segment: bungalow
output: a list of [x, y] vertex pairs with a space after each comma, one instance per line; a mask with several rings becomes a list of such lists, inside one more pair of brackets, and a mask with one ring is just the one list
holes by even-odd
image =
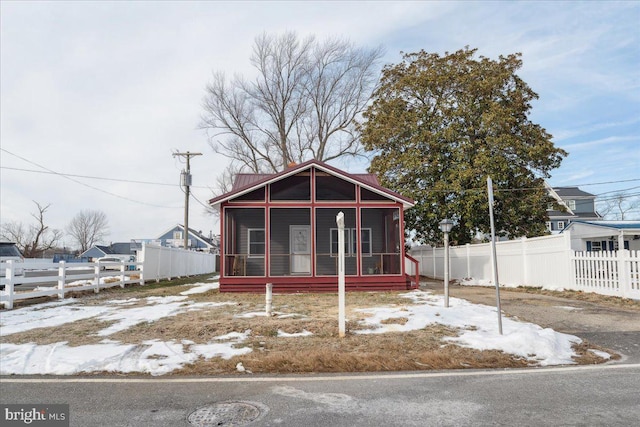
[[220, 246], [221, 262], [220, 290], [234, 292], [263, 292], [266, 283], [272, 283], [275, 292], [337, 292], [338, 229], [336, 223], [336, 215], [343, 211], [345, 218], [345, 281], [347, 290], [382, 290], [405, 289], [417, 286], [416, 278], [406, 274], [405, 259], [411, 259], [405, 254], [403, 210], [414, 206], [413, 200], [380, 186], [374, 174], [350, 174], [316, 160], [311, 160], [275, 174], [237, 174], [231, 191], [208, 201], [212, 207], [220, 210], [221, 242]]

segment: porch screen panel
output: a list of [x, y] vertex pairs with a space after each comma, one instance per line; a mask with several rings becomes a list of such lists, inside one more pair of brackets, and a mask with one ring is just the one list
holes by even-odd
[[[337, 256], [331, 247], [332, 240], [331, 237], [332, 229], [337, 229], [336, 220], [337, 215], [341, 210], [344, 214], [345, 226], [345, 239], [349, 242], [350, 229], [356, 228], [356, 210], [353, 208], [318, 208], [316, 211], [316, 274], [319, 276], [330, 276], [337, 275]], [[345, 259], [345, 275], [357, 275], [357, 258], [347, 251]]]
[[399, 223], [399, 218], [400, 212], [399, 208], [363, 208], [361, 211], [361, 225], [363, 229], [371, 229], [371, 254], [364, 253], [362, 257], [362, 271], [364, 275], [385, 274], [401, 274], [401, 245], [403, 241]]
[[[270, 276], [282, 276], [311, 274], [311, 238], [310, 221], [311, 209], [307, 208], [271, 208], [270, 213]], [[309, 254], [294, 254], [291, 247], [291, 241], [292, 237], [290, 234], [293, 226], [294, 231], [297, 225], [300, 228], [309, 228], [306, 237], [308, 241]], [[308, 264], [309, 268], [308, 272], [295, 268], [295, 263], [301, 261]]]
[[355, 201], [356, 199], [355, 195], [356, 189], [355, 185], [343, 179], [330, 175], [317, 172], [316, 175], [316, 200], [329, 201]]
[[262, 208], [227, 208], [225, 212], [226, 233], [223, 237], [225, 250], [225, 276], [265, 276], [264, 237], [265, 224], [264, 217], [266, 211]]
[[309, 172], [303, 172], [283, 179], [270, 184], [270, 198], [274, 201], [310, 201], [311, 197], [311, 181]]

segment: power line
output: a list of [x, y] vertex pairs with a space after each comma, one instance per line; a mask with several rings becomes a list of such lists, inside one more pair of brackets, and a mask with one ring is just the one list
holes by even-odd
[[[124, 179], [102, 177], [85, 175], [73, 174], [57, 172], [48, 171], [44, 170], [37, 170], [20, 168], [4, 166], [0, 166], [0, 169], [4, 169], [25, 172], [33, 173], [46, 174], [58, 175], [66, 177], [74, 177], [79, 178], [101, 180], [119, 182], [135, 184], [140, 184], [153, 185], [164, 186], [179, 187], [179, 184], [173, 184], [138, 180]], [[209, 187], [203, 186], [192, 186], [192, 187], [205, 189]]]
[[104, 190], [100, 188], [84, 183], [73, 178], [57, 172], [25, 158], [0, 147], [0, 150], [16, 157], [28, 163], [32, 164], [45, 170], [52, 174], [54, 174], [62, 177], [78, 184], [94, 190], [125, 200], [136, 203], [153, 207], [175, 209], [180, 207], [178, 207], [157, 205], [133, 199]]

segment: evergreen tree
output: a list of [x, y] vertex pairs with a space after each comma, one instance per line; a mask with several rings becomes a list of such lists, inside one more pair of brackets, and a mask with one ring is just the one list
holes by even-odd
[[369, 171], [379, 176], [383, 185], [415, 200], [417, 205], [405, 213], [406, 229], [415, 230], [417, 241], [429, 243], [441, 242], [438, 222], [447, 216], [457, 223], [451, 235], [453, 241], [462, 244], [470, 241], [478, 233], [490, 232], [486, 178], [490, 175], [494, 183], [496, 229], [513, 237], [545, 234], [546, 209], [549, 199], [543, 183], [550, 170], [558, 167], [567, 153], [554, 146], [549, 133], [529, 119], [532, 101], [539, 96], [515, 73], [523, 65], [519, 53], [501, 57], [496, 61], [481, 56], [476, 59], [476, 49], [467, 48], [454, 53], [436, 54], [423, 52], [404, 54], [402, 63], [386, 66], [372, 103], [364, 114], [365, 122], [361, 128], [363, 145], [375, 153]]

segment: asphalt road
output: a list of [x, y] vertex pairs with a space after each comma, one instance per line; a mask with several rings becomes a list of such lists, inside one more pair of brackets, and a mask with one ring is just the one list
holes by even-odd
[[[258, 419], [251, 423], [238, 423], [234, 425], [271, 426], [535, 426], [553, 425], [574, 426], [632, 426], [640, 420], [639, 390], [640, 386], [640, 365], [606, 365], [591, 367], [537, 369], [506, 371], [470, 371], [376, 375], [278, 377], [196, 378], [105, 379], [15, 380], [5, 378], [0, 381], [0, 403], [70, 403], [71, 426], [189, 426], [188, 418], [196, 409], [226, 402], [244, 402], [257, 408]], [[232, 425], [217, 411], [208, 425]]]

